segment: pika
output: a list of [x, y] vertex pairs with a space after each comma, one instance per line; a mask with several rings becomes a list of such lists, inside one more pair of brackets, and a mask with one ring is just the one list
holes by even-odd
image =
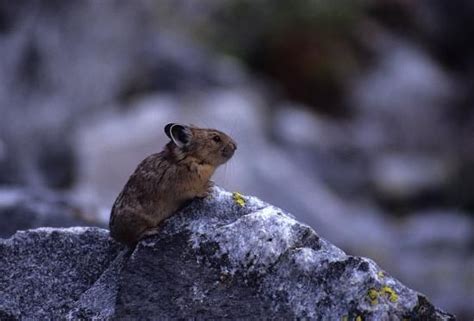
[[109, 224], [110, 234], [116, 240], [129, 246], [133, 246], [142, 238], [148, 234], [153, 234], [160, 223], [178, 210], [190, 200], [196, 198], [204, 198], [209, 194], [213, 184], [210, 179], [217, 167], [225, 163], [234, 155], [237, 145], [229, 136], [219, 130], [200, 128], [171, 123], [166, 125], [164, 129], [165, 133], [170, 139], [163, 151], [146, 157], [137, 167], [127, 182], [115, 201], [111, 211]]

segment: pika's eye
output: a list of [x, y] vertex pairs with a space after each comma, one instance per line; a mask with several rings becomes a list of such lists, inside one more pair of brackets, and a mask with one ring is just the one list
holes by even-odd
[[219, 143], [221, 142], [221, 140], [220, 136], [216, 135], [214, 136], [212, 137], [214, 138], [212, 138], [214, 142]]

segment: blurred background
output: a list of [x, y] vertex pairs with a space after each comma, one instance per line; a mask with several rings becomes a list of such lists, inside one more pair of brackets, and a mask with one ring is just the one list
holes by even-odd
[[170, 121], [220, 129], [234, 137], [239, 145], [238, 153], [214, 178], [225, 189], [255, 195], [288, 211], [349, 254], [368, 256], [405, 284], [429, 296], [433, 303], [467, 321], [474, 315], [474, 58], [474, 2], [467, 0], [336, 0], [198, 0], [70, 1], [0, 0], [0, 237], [8, 237], [17, 230], [39, 226], [106, 225], [112, 202], [139, 161], [149, 154], [159, 151], [167, 141], [162, 128]]

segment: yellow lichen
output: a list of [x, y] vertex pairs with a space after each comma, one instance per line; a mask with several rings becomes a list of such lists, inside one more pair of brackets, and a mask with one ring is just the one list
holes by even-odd
[[383, 271], [379, 271], [377, 274], [379, 278], [384, 278], [385, 276], [384, 272]]
[[379, 293], [376, 289], [372, 288], [368, 290], [368, 296], [372, 305], [374, 305], [378, 304], [378, 299]]
[[342, 321], [348, 321], [348, 315], [347, 317], [346, 315], [342, 317]]
[[355, 320], [358, 321], [363, 321], [362, 317], [361, 316], [357, 316]]
[[388, 295], [390, 301], [394, 303], [398, 301], [398, 296], [396, 292], [390, 287], [386, 286], [384, 286], [381, 290], [383, 293]]
[[235, 203], [242, 207], [244, 207], [246, 202], [242, 194], [238, 193], [239, 192], [235, 192], [231, 195], [233, 195], [233, 199]]

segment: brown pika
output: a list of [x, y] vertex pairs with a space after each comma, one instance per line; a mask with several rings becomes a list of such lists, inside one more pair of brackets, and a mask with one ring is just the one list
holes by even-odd
[[155, 233], [159, 224], [174, 213], [190, 200], [194, 198], [204, 198], [209, 194], [212, 187], [210, 179], [217, 167], [228, 161], [233, 155], [237, 147], [235, 142], [223, 132], [213, 129], [207, 129], [171, 123], [163, 128], [167, 136], [171, 139], [162, 152], [150, 155], [139, 164], [118, 196], [112, 208], [109, 225], [111, 237], [132, 247], [144, 236]]

